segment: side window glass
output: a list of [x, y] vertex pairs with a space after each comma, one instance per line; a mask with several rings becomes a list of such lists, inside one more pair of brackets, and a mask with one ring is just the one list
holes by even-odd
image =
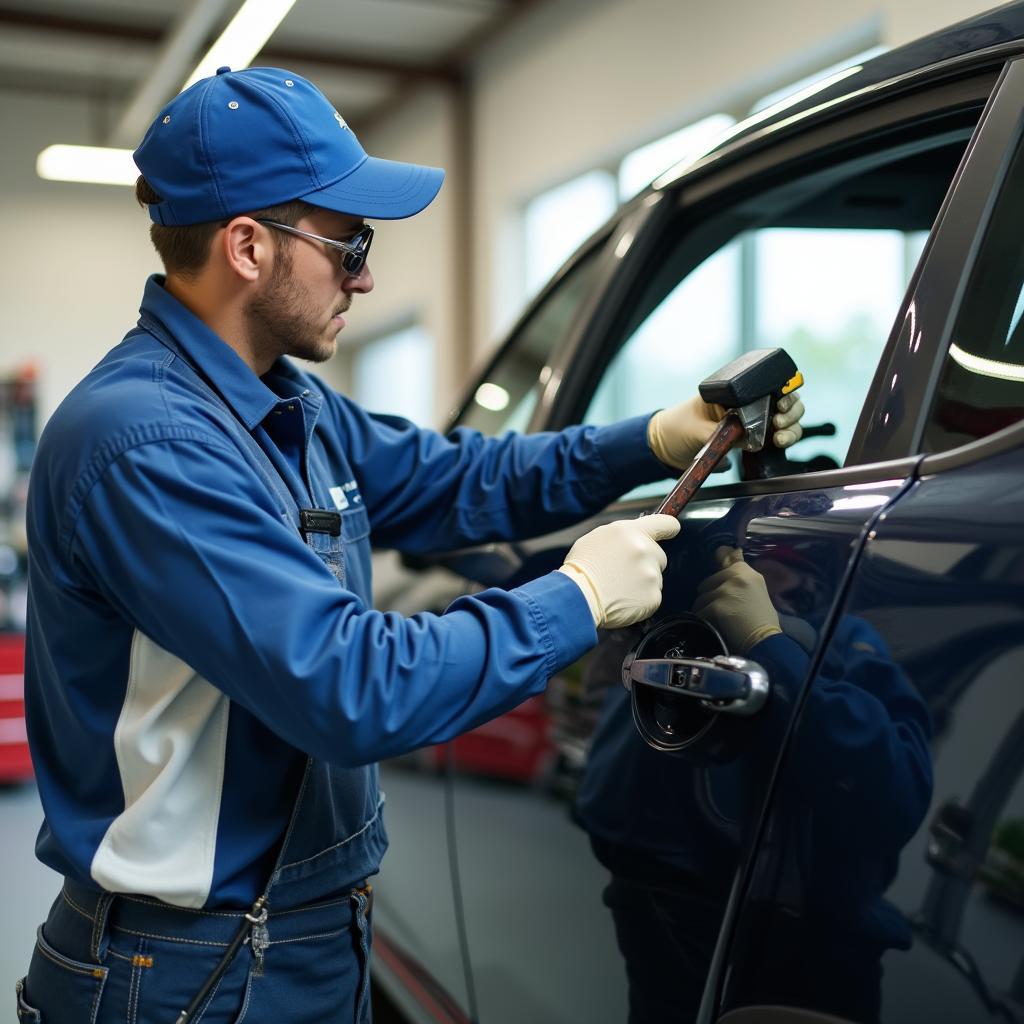
[[[919, 151], [907, 156], [902, 148], [898, 160], [882, 152], [869, 167], [862, 161], [845, 171], [836, 168], [748, 199], [703, 225], [690, 212], [676, 242], [644, 288], [619, 350], [606, 369], [583, 416], [583, 422], [604, 423], [678, 402], [695, 393], [700, 379], [749, 349], [779, 346], [788, 350], [804, 374], [805, 438], [790, 454], [794, 473], [842, 466], [880, 355], [908, 283], [965, 144], [964, 139], [921, 142]], [[714, 484], [736, 481], [739, 460], [733, 457], [729, 475], [715, 475]], [[635, 490], [631, 498], [664, 490], [662, 483]]]
[[1024, 147], [1015, 156], [993, 212], [956, 321], [936, 397], [924, 432], [923, 449], [930, 452], [942, 451], [985, 436], [1024, 419], [1024, 245], [1021, 240], [1021, 219], [1024, 214]]
[[547, 381], [546, 372], [550, 354], [569, 329], [591, 287], [603, 243], [596, 243], [569, 271], [547, 296], [501, 354], [458, 419], [458, 425], [470, 427], [491, 436], [510, 430], [521, 431], [525, 429]]

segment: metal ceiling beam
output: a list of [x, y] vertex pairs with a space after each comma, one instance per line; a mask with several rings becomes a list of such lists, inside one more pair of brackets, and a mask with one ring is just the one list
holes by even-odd
[[173, 28], [166, 36], [150, 72], [129, 101], [111, 132], [109, 141], [112, 146], [134, 146], [143, 135], [153, 118], [154, 114], [167, 99], [178, 91], [204, 49], [204, 45], [233, 0], [192, 0], [178, 18]]
[[[334, 49], [330, 51], [311, 50], [307, 48], [270, 45], [258, 55], [260, 59], [277, 65], [290, 63], [308, 63], [343, 71], [365, 72], [396, 76], [418, 81], [450, 82], [458, 75], [445, 60], [427, 65], [376, 58], [361, 54], [347, 54]], [[154, 44], [163, 42], [167, 34], [167, 26], [160, 28], [138, 24], [118, 24], [92, 19], [74, 18], [0, 7], [0, 28], [11, 27], [98, 38]], [[204, 43], [212, 42], [212, 35], [208, 33]]]
[[165, 32], [163, 28], [138, 24], [113, 23], [101, 20], [78, 18], [0, 7], [0, 26], [18, 27], [84, 36], [104, 37], [111, 39], [153, 43], [158, 43], [164, 36]]
[[342, 71], [364, 72], [415, 79], [419, 81], [450, 82], [457, 78], [457, 70], [442, 65], [423, 65], [399, 62], [358, 55], [340, 53], [336, 50], [328, 51], [314, 51], [304, 48], [297, 48], [272, 45], [261, 51], [257, 56], [260, 61], [275, 66], [285, 66], [298, 63], [306, 63]]

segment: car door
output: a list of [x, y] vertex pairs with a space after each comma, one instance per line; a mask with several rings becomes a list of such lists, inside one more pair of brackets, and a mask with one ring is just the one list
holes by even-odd
[[875, 394], [864, 411], [862, 450], [924, 453], [911, 486], [875, 517], [811, 684], [806, 688], [737, 908], [739, 920], [721, 944], [720, 969], [709, 988], [705, 1017], [732, 1024], [771, 1020], [961, 1024], [1024, 1020], [1024, 579], [1024, 330], [1024, 249], [1019, 228], [1024, 210], [1024, 62], [1009, 64], [952, 195]]
[[[733, 469], [709, 483], [685, 512], [681, 536], [670, 545], [663, 607], [655, 625], [679, 630], [660, 653], [666, 656], [689, 643], [690, 613], [698, 585], [717, 570], [721, 548], [741, 548], [749, 565], [764, 576], [791, 649], [788, 662], [771, 667], [772, 700], [765, 714], [745, 720], [724, 715], [688, 721], [689, 711], [654, 702], [654, 720], [672, 737], [694, 738], [671, 754], [647, 746], [635, 728], [632, 693], [621, 686], [623, 656], [642, 637], [637, 630], [606, 634], [594, 652], [553, 681], [543, 702], [550, 765], [542, 777], [497, 785], [479, 761], [458, 772], [453, 789], [452, 853], [461, 891], [474, 1019], [489, 1021], [695, 1020], [734, 879], [754, 839], [774, 768], [815, 659], [824, 646], [868, 525], [912, 484], [917, 456], [860, 460], [860, 412], [897, 340], [908, 306], [903, 292], [929, 251], [929, 234], [994, 82], [996, 70], [964, 70], [958, 75], [916, 81], [761, 139], [642, 198], [643, 221], [610, 241], [615, 260], [580, 322], [540, 370], [531, 429], [615, 419], [684, 398], [702, 376], [748, 348], [783, 343], [806, 373], [809, 437], [793, 455], [792, 472], [759, 480]], [[574, 538], [600, 522], [651, 510], [656, 489], [633, 494], [576, 530], [515, 545], [499, 545], [442, 560], [452, 570], [482, 585], [513, 584], [557, 566]]]

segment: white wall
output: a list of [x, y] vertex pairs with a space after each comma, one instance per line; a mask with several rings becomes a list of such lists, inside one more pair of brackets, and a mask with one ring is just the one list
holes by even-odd
[[80, 377], [134, 325], [145, 277], [160, 268], [147, 236], [148, 218], [127, 188], [45, 182], [35, 175], [35, 155], [50, 142], [90, 143], [95, 110], [85, 102], [0, 92], [0, 239], [0, 375], [33, 361], [39, 370], [40, 407], [47, 415]]
[[[450, 94], [442, 88], [423, 88], [396, 114], [370, 134], [360, 139], [373, 155], [447, 168], [446, 178], [438, 197], [423, 213], [402, 222], [374, 221], [375, 234], [370, 264], [376, 282], [374, 293], [356, 298], [339, 344], [348, 348], [393, 329], [419, 321], [435, 341], [435, 424], [443, 420], [452, 391], [452, 382], [460, 378], [460, 369], [454, 366], [452, 340], [455, 330], [455, 286], [451, 254], [454, 243], [454, 199], [462, 185], [452, 173], [453, 129]], [[335, 387], [347, 384], [344, 357], [335, 364], [318, 369]]]
[[842, 3], [802, 0], [764, 3], [742, 0], [554, 0], [520, 23], [483, 55], [477, 66], [474, 223], [479, 295], [473, 332], [480, 347], [489, 349], [517, 312], [508, 283], [518, 280], [520, 255], [513, 223], [526, 199], [598, 163], [619, 157], [629, 149], [728, 105], [739, 94], [762, 95], [874, 44], [895, 46], [994, 6], [985, 0], [846, 0]]
[[[459, 181], [448, 179], [436, 204], [414, 220], [381, 225], [372, 262], [378, 289], [357, 301], [342, 341], [350, 344], [417, 316], [438, 342], [437, 410], [441, 413], [470, 371], [452, 355], [457, 296], [474, 289], [473, 345], [477, 361], [490, 349], [518, 309], [520, 252], [511, 227], [524, 201], [541, 190], [704, 114], [743, 91], [768, 91], [875, 41], [894, 46], [990, 6], [983, 0], [805, 0], [686, 2], [679, 0], [547, 0], [483, 53], [475, 73], [471, 280], [456, 280], [452, 252]], [[65, 392], [134, 322], [144, 277], [160, 267], [147, 239], [148, 220], [126, 189], [44, 182], [34, 176], [35, 154], [50, 141], [92, 142], [97, 111], [87, 103], [0, 91], [0, 240], [0, 374], [30, 358], [40, 367], [42, 410], [47, 414]], [[361, 140], [374, 154], [451, 167], [454, 150], [453, 106], [445, 92], [427, 88]], [[343, 361], [326, 373], [343, 383]]]

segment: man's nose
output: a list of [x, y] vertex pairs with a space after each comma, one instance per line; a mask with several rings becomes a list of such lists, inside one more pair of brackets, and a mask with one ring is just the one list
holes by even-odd
[[348, 293], [369, 293], [373, 288], [375, 282], [371, 271], [368, 264], [364, 264], [364, 266], [358, 275], [347, 275], [342, 284], [342, 290]]

